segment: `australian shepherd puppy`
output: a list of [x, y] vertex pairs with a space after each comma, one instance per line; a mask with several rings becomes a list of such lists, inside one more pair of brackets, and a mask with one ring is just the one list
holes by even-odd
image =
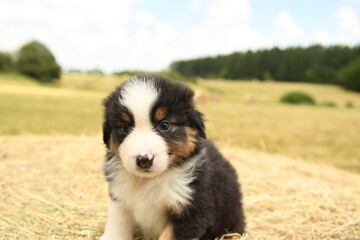
[[244, 233], [244, 217], [241, 201], [240, 188], [235, 170], [210, 141], [206, 140], [203, 116], [194, 106], [193, 91], [185, 85], [156, 75], [145, 75], [136, 77], [119, 86], [104, 100], [105, 112], [105, 117], [103, 125], [103, 139], [107, 149], [104, 171], [109, 185], [109, 194], [111, 199], [109, 205], [108, 218], [102, 240], [132, 240], [136, 229], [141, 235], [142, 239], [151, 240], [188, 240], [192, 239], [211, 240], [224, 234], [236, 232]]

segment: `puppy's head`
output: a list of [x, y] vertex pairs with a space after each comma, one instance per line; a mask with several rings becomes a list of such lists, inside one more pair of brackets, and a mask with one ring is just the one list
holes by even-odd
[[103, 125], [103, 140], [107, 147], [121, 159], [122, 163], [126, 170], [138, 176], [145, 177], [150, 177], [158, 175], [165, 171], [169, 168], [179, 166], [183, 163], [190, 157], [197, 152], [198, 142], [200, 138], [205, 138], [205, 131], [202, 114], [195, 109], [193, 99], [194, 94], [192, 90], [183, 84], [169, 80], [160, 76], [150, 75], [146, 75], [136, 77], [122, 84], [104, 100], [105, 112], [105, 117]]

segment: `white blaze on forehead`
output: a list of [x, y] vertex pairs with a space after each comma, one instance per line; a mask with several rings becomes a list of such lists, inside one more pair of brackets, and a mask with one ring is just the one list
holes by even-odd
[[[150, 112], [158, 96], [158, 92], [154, 86], [154, 82], [139, 78], [135, 78], [126, 83], [121, 90], [121, 97], [119, 100], [121, 104], [127, 107], [134, 117], [135, 125], [131, 132], [126, 137], [119, 147], [119, 155], [125, 168], [130, 172], [138, 176], [144, 176], [148, 177], [157, 175], [163, 172], [168, 168], [169, 164], [168, 148], [165, 141], [154, 129], [151, 123]], [[154, 157], [152, 165], [147, 173], [140, 171], [137, 166], [136, 159], [137, 155], [146, 155]]]
[[120, 103], [127, 107], [132, 113], [135, 119], [135, 124], [140, 127], [141, 126], [150, 124], [150, 114], [151, 108], [157, 98], [158, 94], [157, 90], [155, 88], [154, 84], [150, 81], [145, 81], [145, 79], [134, 79], [127, 83], [126, 83], [121, 91], [122, 99], [119, 99]]

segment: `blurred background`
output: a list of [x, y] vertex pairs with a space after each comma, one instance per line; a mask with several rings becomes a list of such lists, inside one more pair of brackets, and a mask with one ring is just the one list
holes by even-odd
[[[209, 136], [226, 143], [299, 157], [316, 161], [320, 159], [344, 168], [360, 172], [360, 124], [359, 119], [360, 95], [355, 91], [360, 91], [360, 2], [356, 0], [276, 1], [266, 3], [256, 0], [212, 0], [165, 1], [159, 0], [89, 1], [1, 0], [0, 39], [1, 102], [0, 133], [4, 135], [35, 134], [96, 134], [100, 132], [101, 114], [100, 101], [116, 85], [135, 74], [147, 72], [162, 73], [179, 80], [190, 82], [197, 91], [200, 107], [207, 115]], [[304, 101], [312, 106], [295, 107], [279, 104], [286, 93], [291, 93], [285, 101]], [[47, 83], [52, 85], [36, 85], [37, 81]]]
[[[276, 0], [272, 1], [248, 0], [192, 0], [176, 1], [154, 0], [76, 0], [0, 0], [0, 177], [0, 183], [11, 187], [3, 188], [2, 200], [9, 209], [27, 206], [27, 201], [12, 205], [18, 194], [42, 204], [51, 203], [55, 213], [75, 208], [90, 218], [99, 213], [89, 207], [85, 210], [69, 201], [45, 194], [49, 189], [41, 189], [40, 171], [51, 183], [47, 161], [66, 169], [76, 165], [81, 173], [63, 177], [69, 185], [57, 187], [68, 189], [75, 179], [88, 179], [88, 190], [103, 181], [101, 177], [102, 146], [101, 139], [102, 110], [101, 101], [115, 86], [137, 74], [156, 73], [184, 82], [195, 90], [197, 106], [206, 116], [207, 134], [222, 149], [232, 148], [236, 151], [253, 151], [257, 154], [278, 154], [298, 163], [314, 164], [301, 172], [331, 168], [340, 171], [326, 175], [354, 174], [357, 181], [360, 171], [360, 0]], [[30, 212], [26, 224], [23, 219], [18, 219], [9, 211], [0, 220], [0, 238], [16, 238], [16, 231], [21, 232], [23, 238], [38, 236], [47, 220], [58, 227], [46, 229], [45, 239], [57, 231], [63, 231], [55, 217], [39, 210], [38, 232], [29, 229], [34, 220]], [[84, 231], [76, 227], [62, 236], [100, 236], [101, 224], [97, 221], [94, 227], [87, 223]], [[82, 184], [72, 194], [80, 202], [84, 199], [98, 199], [86, 194]], [[348, 239], [358, 239], [360, 228], [357, 220]], [[24, 182], [30, 184], [23, 193], [13, 193]], [[278, 229], [272, 229], [275, 236], [288, 236]], [[263, 189], [253, 192], [253, 200], [258, 198]], [[309, 235], [300, 235], [293, 239], [309, 239]], [[258, 166], [265, 166], [266, 160], [257, 162]], [[25, 175], [16, 181], [20, 173]], [[88, 235], [88, 229], [96, 233]], [[254, 166], [244, 164], [251, 170]], [[37, 166], [37, 172], [30, 166]], [[52, 174], [59, 174], [54, 168]], [[94, 193], [102, 201], [106, 200]], [[341, 224], [348, 224], [345, 219]]]

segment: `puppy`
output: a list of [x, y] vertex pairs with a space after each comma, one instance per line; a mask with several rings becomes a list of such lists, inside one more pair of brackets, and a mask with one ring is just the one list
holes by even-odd
[[203, 116], [194, 106], [193, 91], [182, 83], [172, 81], [164, 77], [153, 75], [145, 75], [135, 77], [121, 85], [104, 100], [105, 116], [103, 127], [103, 138], [107, 151], [104, 167], [105, 176], [109, 184], [109, 191], [110, 199], [107, 224], [101, 240], [132, 240], [137, 229], [143, 240], [188, 240], [192, 239], [211, 240], [224, 234], [234, 232], [243, 233], [245, 224], [241, 200], [241, 194], [235, 170], [223, 157], [211, 142], [206, 140]]

